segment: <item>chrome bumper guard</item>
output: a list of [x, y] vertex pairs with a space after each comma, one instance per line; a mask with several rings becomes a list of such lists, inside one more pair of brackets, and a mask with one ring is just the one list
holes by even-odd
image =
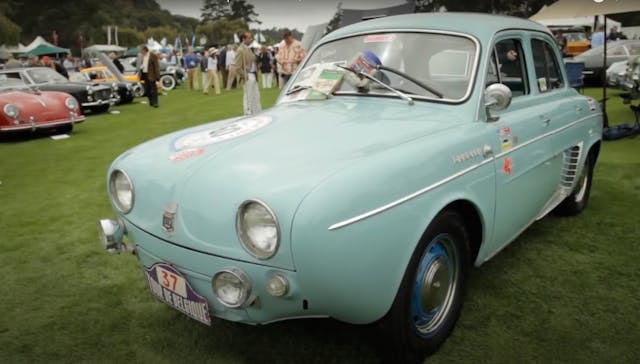
[[134, 252], [134, 248], [127, 245], [124, 241], [124, 236], [126, 233], [126, 228], [122, 222], [109, 219], [101, 219], [99, 222], [99, 229], [100, 239], [104, 247], [109, 253], [116, 254], [124, 252]]

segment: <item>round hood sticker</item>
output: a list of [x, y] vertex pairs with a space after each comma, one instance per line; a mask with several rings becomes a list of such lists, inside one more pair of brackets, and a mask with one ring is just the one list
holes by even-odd
[[199, 148], [224, 141], [232, 139], [248, 134], [265, 126], [271, 122], [272, 118], [268, 116], [257, 116], [239, 120], [213, 129], [207, 130], [185, 135], [177, 139], [174, 143], [174, 147], [177, 151], [189, 148]]

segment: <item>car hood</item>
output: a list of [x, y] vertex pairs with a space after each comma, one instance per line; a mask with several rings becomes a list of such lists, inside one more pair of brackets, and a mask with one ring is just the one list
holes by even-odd
[[38, 93], [15, 91], [2, 93], [2, 101], [0, 104], [2, 107], [9, 103], [16, 105], [20, 111], [18, 119], [26, 121], [33, 117], [35, 121], [39, 122], [48, 121], [55, 121], [69, 118], [69, 111], [64, 104], [65, 94], [54, 92], [46, 92]]
[[[364, 101], [346, 97], [319, 102], [301, 102], [281, 104], [259, 115], [211, 123], [158, 138], [132, 149], [115, 161], [113, 167], [124, 170], [130, 177], [135, 187], [135, 206], [126, 218], [139, 227], [161, 238], [192, 249], [235, 259], [251, 261], [255, 260], [243, 250], [236, 235], [235, 224], [237, 208], [247, 199], [258, 199], [267, 204], [275, 213], [280, 224], [283, 245], [287, 245], [290, 228], [296, 209], [305, 196], [324, 180], [337, 173], [348, 173], [349, 167], [362, 162], [371, 156], [420, 138], [454, 127], [462, 121], [452, 111], [457, 106], [434, 104], [423, 104], [411, 106], [401, 100], [372, 98]], [[164, 208], [173, 203], [178, 205], [173, 233], [162, 230]], [[283, 268], [292, 268], [290, 249], [280, 247], [280, 253], [268, 263]]]

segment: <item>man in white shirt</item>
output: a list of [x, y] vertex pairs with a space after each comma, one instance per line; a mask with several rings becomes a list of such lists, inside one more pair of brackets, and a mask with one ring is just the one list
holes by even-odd
[[[228, 73], [226, 90], [230, 90], [232, 86], [237, 88], [237, 81], [238, 75], [233, 66], [235, 62], [235, 58], [236, 54], [234, 45], [229, 45], [227, 49], [226, 56], [226, 66]], [[233, 84], [235, 80], [235, 85]]]

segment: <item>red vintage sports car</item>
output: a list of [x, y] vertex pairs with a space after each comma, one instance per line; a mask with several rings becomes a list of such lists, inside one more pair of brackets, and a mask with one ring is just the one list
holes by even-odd
[[18, 131], [34, 131], [42, 129], [51, 130], [61, 133], [67, 133], [72, 130], [74, 124], [84, 121], [85, 117], [80, 110], [77, 100], [72, 96], [63, 92], [42, 91], [9, 90], [0, 92], [0, 134]]

